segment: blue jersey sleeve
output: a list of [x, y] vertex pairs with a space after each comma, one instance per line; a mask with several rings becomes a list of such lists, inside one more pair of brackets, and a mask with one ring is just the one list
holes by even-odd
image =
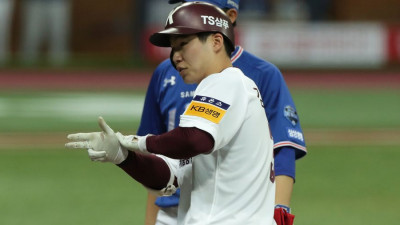
[[280, 71], [274, 66], [270, 68], [270, 74], [274, 74], [268, 77], [263, 83], [269, 84], [259, 88], [262, 96], [270, 96], [265, 99], [263, 98], [266, 112], [270, 125], [274, 140], [274, 148], [277, 149], [281, 147], [290, 147], [295, 149], [295, 153], [296, 159], [303, 157], [306, 153], [306, 146], [297, 110], [289, 90]]
[[296, 108], [293, 100], [282, 74], [277, 67], [270, 63], [257, 58], [248, 53], [244, 52], [235, 64], [243, 71], [245, 75], [252, 79], [258, 87], [263, 100], [270, 127], [274, 141], [274, 150], [285, 146], [295, 148], [296, 159], [303, 157], [306, 153], [306, 147], [304, 138]]
[[[295, 106], [290, 93], [281, 73], [276, 67], [272, 66], [263, 71], [268, 71], [269, 76], [263, 77], [262, 84], [259, 85], [260, 91], [262, 96], [274, 141], [275, 159], [275, 176], [283, 175], [291, 177], [295, 180], [295, 160], [305, 155], [305, 144]], [[291, 132], [298, 133], [298, 136], [291, 135]]]
[[275, 151], [275, 163], [274, 161], [275, 175], [278, 176], [283, 175], [291, 177], [295, 180], [295, 152], [294, 148], [290, 147], [281, 147]]
[[263, 100], [271, 131], [274, 140], [275, 160], [275, 174], [289, 176], [295, 179], [295, 160], [303, 157], [306, 153], [306, 147], [305, 142], [294, 102], [281, 72], [276, 66], [247, 52], [243, 51], [240, 56], [235, 61], [233, 65], [241, 69], [245, 75], [252, 79], [257, 85]]
[[295, 180], [295, 160], [302, 157], [306, 154], [305, 142], [294, 102], [282, 75], [280, 71], [273, 65], [270, 69], [271, 76], [268, 76], [268, 80], [263, 82], [264, 83], [271, 84], [261, 90], [263, 96], [269, 96], [267, 99], [263, 99], [267, 116], [269, 121], [274, 140], [275, 160], [275, 176], [283, 175], [291, 177]]

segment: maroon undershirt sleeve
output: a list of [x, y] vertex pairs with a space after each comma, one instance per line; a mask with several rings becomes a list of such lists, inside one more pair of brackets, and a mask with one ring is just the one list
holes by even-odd
[[145, 186], [152, 189], [159, 190], [167, 186], [170, 178], [170, 170], [168, 166], [164, 160], [156, 156], [151, 154], [147, 155], [135, 153], [129, 151], [127, 159], [120, 164], [117, 165], [122, 169], [134, 179]]
[[[181, 159], [186, 159], [201, 154], [207, 153], [211, 151], [214, 145], [214, 140], [210, 134], [197, 128], [186, 128], [178, 127], [171, 131], [161, 135], [147, 137], [146, 144], [148, 151], [152, 153], [164, 155], [170, 158]], [[164, 160], [152, 154], [144, 154], [128, 152], [128, 158], [118, 165], [118, 166], [134, 179], [145, 186], [156, 190], [160, 190], [168, 184], [170, 177], [170, 169]]]
[[209, 153], [214, 146], [214, 140], [212, 136], [208, 133], [200, 129], [193, 127], [178, 127], [170, 131], [161, 135], [153, 136], [148, 136], [146, 140], [146, 146], [148, 151], [152, 153], [159, 154], [166, 156], [170, 158], [179, 159], [185, 159], [201, 154]]

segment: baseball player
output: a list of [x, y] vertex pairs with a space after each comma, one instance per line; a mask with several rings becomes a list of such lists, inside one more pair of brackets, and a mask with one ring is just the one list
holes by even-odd
[[[290, 201], [295, 175], [295, 160], [303, 157], [306, 153], [306, 146], [295, 105], [281, 73], [274, 65], [259, 58], [247, 52], [240, 46], [236, 46], [234, 51], [231, 55], [231, 61], [235, 67], [239, 68], [256, 83], [259, 88], [274, 140], [275, 164], [276, 186], [276, 206], [278, 210], [283, 208], [290, 213]], [[147, 92], [141, 122], [137, 134], [142, 135], [151, 134], [161, 134], [178, 127], [179, 119], [194, 96], [195, 84], [186, 84], [168, 59], [159, 65], [153, 74]], [[179, 201], [179, 189], [176, 194], [168, 197], [159, 197], [155, 200], [154, 195], [149, 194], [146, 212], [146, 224], [168, 225], [176, 224], [177, 208]], [[239, 0], [204, 0], [201, 2], [209, 2], [224, 10], [232, 22], [236, 21], [239, 8]], [[168, 0], [172, 4], [182, 1], [179, 0]]]
[[[257, 85], [239, 69], [232, 66], [230, 56], [234, 48], [234, 37], [233, 26], [226, 14], [220, 9], [209, 3], [191, 2], [180, 5], [169, 14], [165, 29], [151, 36], [149, 41], [156, 46], [172, 48], [170, 60], [185, 82], [198, 84], [191, 102], [180, 118], [179, 127], [161, 135], [129, 136], [114, 133], [101, 117], [99, 121], [102, 132], [69, 135], [70, 139], [77, 142], [67, 143], [67, 147], [78, 148], [88, 148], [90, 158], [95, 161], [110, 161], [117, 164], [135, 179], [147, 187], [160, 190], [163, 195], [175, 190], [174, 185], [179, 184], [181, 197], [178, 209], [177, 224], [193, 224], [204, 225], [211, 224], [242, 225], [275, 224], [274, 215], [275, 190], [273, 164], [273, 142], [263, 104]], [[162, 161], [152, 154], [159, 154]], [[176, 161], [172, 159], [179, 159], [179, 166]]]

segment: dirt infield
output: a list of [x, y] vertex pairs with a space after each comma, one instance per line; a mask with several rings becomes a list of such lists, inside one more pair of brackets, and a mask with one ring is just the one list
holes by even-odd
[[[305, 129], [304, 132], [308, 146], [317, 145], [341, 146], [346, 145], [352, 146], [353, 145], [400, 145], [400, 129], [390, 129], [368, 130], [342, 130], [312, 129]], [[52, 133], [0, 133], [0, 150], [5, 149], [25, 148], [29, 149], [34, 148], [63, 148], [64, 144], [68, 141], [66, 137], [68, 133], [56, 132]]]
[[400, 145], [400, 129], [358, 129], [354, 130], [336, 129], [305, 129], [304, 133], [307, 145]]
[[[14, 71], [0, 71], [0, 87], [2, 90], [19, 89], [35, 89], [44, 90], [65, 89], [69, 90], [108, 89], [125, 89], [146, 88], [150, 80], [151, 75], [151, 71], [144, 71], [140, 72], [132, 70], [104, 71], [64, 71], [50, 70], [40, 71], [18, 70]], [[349, 88], [353, 89], [362, 88], [375, 88], [384, 89], [391, 88], [400, 89], [400, 72], [381, 72], [375, 71], [373, 72], [283, 72], [285, 80], [290, 88], [308, 88], [320, 89], [333, 88], [337, 89], [344, 88]]]
[[150, 75], [141, 72], [131, 71], [53, 71], [49, 70], [43, 71], [24, 71], [6, 71], [0, 72], [0, 88], [4, 90], [26, 89], [33, 90], [67, 90], [114, 89], [125, 89], [146, 88], [150, 79]]

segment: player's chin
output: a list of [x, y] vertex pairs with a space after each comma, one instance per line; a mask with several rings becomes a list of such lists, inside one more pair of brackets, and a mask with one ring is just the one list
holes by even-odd
[[182, 76], [183, 79], [186, 84], [195, 84], [196, 82], [192, 79], [186, 77], [188, 76], [185, 77]]
[[185, 69], [181, 71], [180, 70], [180, 75], [183, 79], [186, 84], [198, 84], [200, 82], [199, 77], [195, 72], [191, 71], [187, 70], [189, 69]]
[[186, 84], [193, 84], [195, 82], [189, 74], [185, 73], [187, 71], [183, 70], [180, 72], [180, 75], [183, 79]]

